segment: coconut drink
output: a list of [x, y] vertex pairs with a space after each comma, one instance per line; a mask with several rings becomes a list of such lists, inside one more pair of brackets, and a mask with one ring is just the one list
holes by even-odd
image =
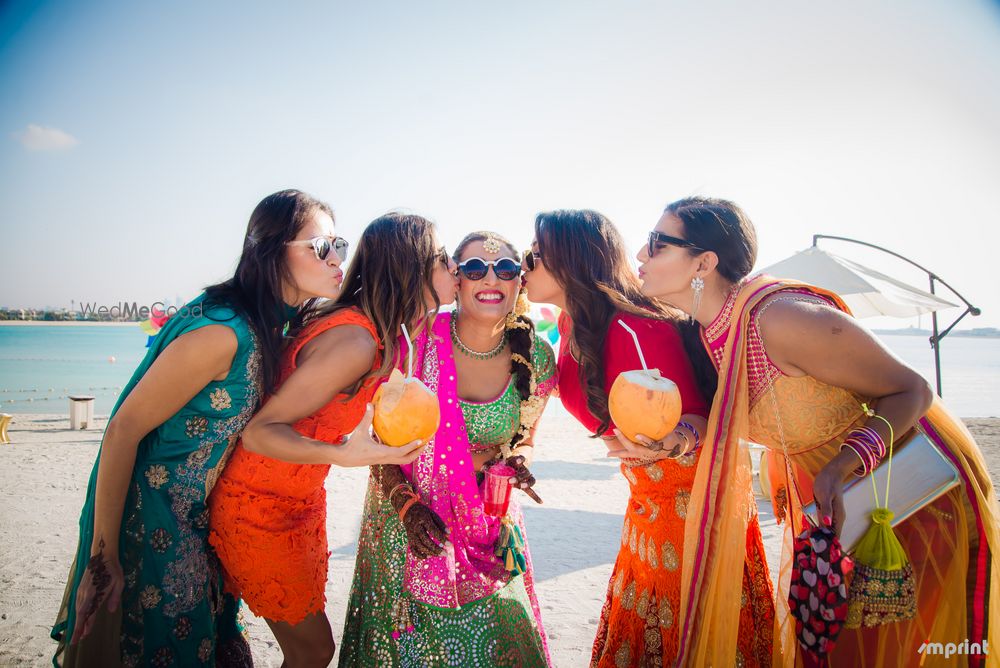
[[405, 324], [400, 327], [408, 347], [407, 372], [405, 378], [399, 369], [393, 369], [387, 381], [376, 390], [372, 400], [374, 411], [372, 427], [382, 443], [394, 447], [400, 447], [416, 440], [426, 443], [436, 432], [440, 423], [440, 409], [436, 395], [419, 379], [413, 376], [413, 345]]
[[669, 379], [662, 377], [657, 368], [632, 370], [620, 373], [614, 382], [609, 394], [608, 405], [610, 415], [615, 425], [630, 441], [636, 441], [639, 434], [655, 441], [662, 440], [675, 429], [680, 419], [682, 407], [680, 393], [675, 383]]
[[648, 368], [635, 331], [619, 318], [618, 324], [630, 333], [634, 341], [642, 368], [620, 373], [614, 382], [609, 393], [608, 402], [609, 413], [615, 425], [629, 440], [636, 442], [639, 434], [655, 441], [661, 441], [676, 428], [682, 414], [682, 403], [679, 390], [673, 381], [663, 377], [657, 368]]
[[373, 427], [381, 442], [390, 446], [399, 447], [419, 439], [425, 442], [436, 433], [440, 422], [440, 410], [437, 398], [422, 381], [414, 377], [405, 377], [398, 369], [394, 369], [386, 382], [377, 389], [373, 398], [374, 413], [373, 420]]

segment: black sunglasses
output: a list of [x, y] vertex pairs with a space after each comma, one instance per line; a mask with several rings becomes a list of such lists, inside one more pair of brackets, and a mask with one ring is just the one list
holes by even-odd
[[669, 235], [654, 230], [649, 233], [647, 249], [649, 257], [654, 257], [659, 249], [668, 245], [691, 249], [703, 252], [706, 250], [699, 247], [690, 241]]
[[326, 260], [331, 250], [335, 252], [341, 261], [346, 261], [349, 242], [345, 239], [341, 237], [325, 236], [320, 236], [305, 240], [298, 240], [286, 242], [286, 245], [293, 246], [311, 246], [318, 260]]
[[466, 260], [457, 266], [463, 276], [469, 280], [477, 281], [486, 277], [490, 267], [492, 267], [495, 275], [501, 280], [510, 281], [519, 277], [521, 272], [521, 265], [511, 258], [503, 258], [493, 261], [487, 261], [477, 256]]
[[522, 262], [527, 272], [528, 271], [534, 271], [536, 267], [536, 263], [541, 260], [542, 257], [540, 253], [530, 250], [523, 251], [523, 258]]

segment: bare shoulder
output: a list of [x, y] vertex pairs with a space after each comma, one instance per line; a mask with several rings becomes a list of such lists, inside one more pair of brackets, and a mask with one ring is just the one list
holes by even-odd
[[818, 296], [778, 293], [767, 298], [758, 306], [756, 311], [757, 325], [762, 335], [768, 340], [804, 334], [811, 331], [843, 327], [845, 322], [853, 323], [853, 319]]
[[302, 364], [306, 359], [316, 356], [336, 355], [340, 360], [357, 358], [365, 360], [369, 365], [373, 360], [377, 351], [377, 343], [369, 330], [359, 325], [346, 324], [333, 327], [317, 335], [306, 344], [299, 353], [298, 363]]

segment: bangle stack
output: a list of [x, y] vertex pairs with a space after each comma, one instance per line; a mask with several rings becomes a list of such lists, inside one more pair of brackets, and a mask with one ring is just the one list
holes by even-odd
[[848, 434], [840, 449], [849, 448], [861, 459], [861, 465], [853, 471], [856, 476], [862, 477], [867, 475], [875, 469], [886, 453], [886, 445], [881, 436], [873, 429], [869, 427], [859, 427]]
[[[678, 427], [682, 427], [690, 431], [694, 438], [694, 447], [686, 451], [685, 454], [690, 454], [698, 450], [700, 446], [700, 437], [698, 432], [692, 424], [681, 420], [677, 425]], [[685, 440], [689, 444], [691, 444], [686, 434], [679, 431], [678, 432]]]
[[411, 484], [407, 482], [404, 482], [399, 484], [392, 488], [387, 497], [389, 502], [391, 504], [395, 495], [401, 491], [405, 490], [411, 494], [415, 493]]

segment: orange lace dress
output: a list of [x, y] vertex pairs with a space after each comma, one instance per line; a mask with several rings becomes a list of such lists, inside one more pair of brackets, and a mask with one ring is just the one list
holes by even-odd
[[[330, 465], [292, 464], [247, 451], [240, 442], [210, 497], [210, 543], [218, 554], [224, 569], [226, 589], [243, 598], [254, 613], [269, 620], [297, 624], [309, 615], [324, 610], [329, 552], [326, 531], [326, 495], [324, 485]], [[295, 423], [292, 428], [304, 436], [333, 443], [340, 441], [358, 425], [375, 390], [376, 382], [372, 378], [353, 396], [340, 394], [316, 413]], [[358, 310], [346, 309], [308, 325], [283, 354], [278, 387], [295, 371], [297, 353], [312, 338], [336, 326], [350, 324], [364, 327], [377, 339], [375, 326]], [[377, 355], [374, 368], [380, 363]]]

